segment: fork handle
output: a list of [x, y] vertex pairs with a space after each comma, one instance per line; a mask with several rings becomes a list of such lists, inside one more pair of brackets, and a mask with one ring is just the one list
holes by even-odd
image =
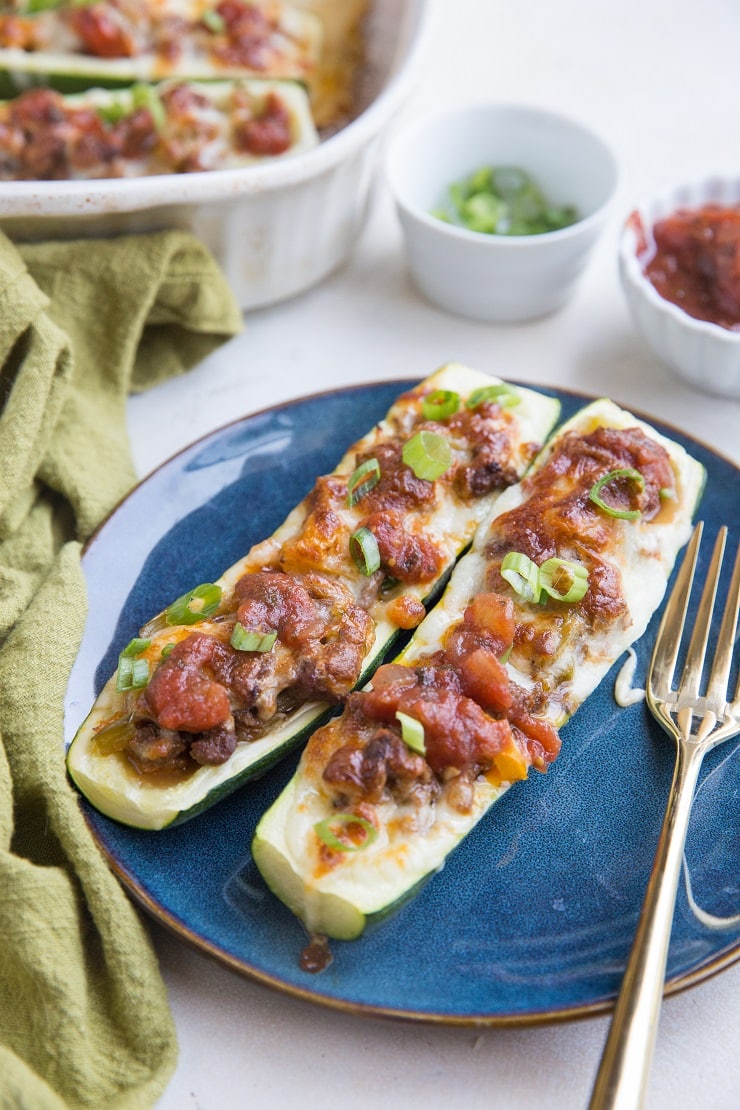
[[667, 956], [685, 842], [694, 790], [704, 753], [698, 747], [681, 739], [678, 743], [678, 751], [673, 778], [659, 840], [635, 936], [589, 1104], [590, 1110], [638, 1110], [643, 1104], [648, 1082], [664, 985]]

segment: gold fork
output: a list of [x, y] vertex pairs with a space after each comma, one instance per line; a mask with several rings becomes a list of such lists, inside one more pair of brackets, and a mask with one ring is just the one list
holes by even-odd
[[719, 530], [679, 683], [673, 684], [702, 533], [701, 522], [694, 531], [660, 625], [648, 673], [647, 703], [656, 720], [677, 742], [676, 764], [660, 836], [638, 925], [590, 1101], [590, 1110], [636, 1110], [643, 1105], [654, 1047], [679, 876], [693, 796], [702, 760], [712, 747], [740, 733], [740, 679], [731, 701], [728, 688], [740, 605], [740, 549], [736, 559], [708, 679], [704, 688], [702, 677], [727, 533], [726, 526]]

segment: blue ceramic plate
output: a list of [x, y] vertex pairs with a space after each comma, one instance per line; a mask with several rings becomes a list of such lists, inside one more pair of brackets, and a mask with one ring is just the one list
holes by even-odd
[[[652, 859], [672, 768], [672, 743], [653, 723], [644, 704], [620, 710], [614, 701], [612, 674], [564, 729], [562, 755], [548, 773], [512, 787], [410, 905], [357, 941], [332, 944], [333, 962], [320, 975], [301, 971], [298, 959], [307, 939], [299, 923], [267, 890], [251, 861], [249, 848], [255, 825], [293, 772], [296, 756], [186, 825], [156, 833], [131, 830], [86, 809], [92, 832], [124, 885], [143, 906], [175, 932], [239, 971], [295, 995], [343, 1009], [453, 1023], [526, 1023], [607, 1010], [616, 995]], [[406, 381], [342, 390], [298, 400], [236, 422], [189, 447], [146, 479], [111, 515], [87, 546], [83, 562], [90, 595], [90, 618], [68, 691], [65, 719], [68, 743], [117, 660], [117, 654], [147, 619], [196, 582], [212, 579], [276, 527], [308, 490], [316, 475], [333, 469], [341, 451], [382, 416]], [[680, 890], [668, 965], [668, 990], [689, 986], [740, 957], [740, 923], [727, 921], [738, 909], [740, 759], [732, 742], [709, 755], [698, 792], [685, 857], [691, 885]], [[672, 429], [664, 429], [704, 462], [709, 480], [700, 512], [711, 535], [724, 520], [737, 531], [738, 468]], [[637, 682], [643, 679], [655, 625], [638, 646]], [[558, 393], [567, 417], [590, 398]]]

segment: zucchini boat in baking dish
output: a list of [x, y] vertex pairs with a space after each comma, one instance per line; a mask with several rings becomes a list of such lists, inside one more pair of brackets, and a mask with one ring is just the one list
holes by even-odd
[[314, 71], [321, 51], [321, 22], [312, 14], [274, 0], [81, 0], [17, 0], [12, 10], [0, 14], [0, 69], [12, 87], [23, 90], [32, 82], [48, 83], [68, 92], [99, 85], [110, 86], [157, 81], [171, 77], [194, 80], [252, 76], [304, 80]]
[[199, 585], [148, 624], [121, 652], [119, 664], [70, 746], [67, 765], [73, 781], [99, 810], [129, 825], [155, 829], [186, 819], [267, 768], [304, 738], [345, 694], [366, 679], [402, 630], [414, 628], [493, 500], [524, 473], [558, 416], [559, 402], [536, 392], [507, 384], [452, 363], [397, 399], [384, 419], [348, 451], [332, 474], [322, 477], [271, 538], [260, 543], [216, 582]]
[[526, 778], [531, 767], [544, 771], [560, 751], [559, 726], [577, 709], [628, 645], [642, 635], [663, 594], [675, 557], [690, 533], [690, 520], [703, 487], [704, 469], [680, 447], [604, 399], [580, 411], [556, 433], [521, 483], [504, 492], [476, 534], [471, 551], [458, 563], [445, 592], [397, 660], [378, 669], [369, 687], [348, 696], [342, 715], [315, 732], [303, 752], [296, 774], [258, 824], [253, 844], [254, 860], [270, 888], [303, 922], [310, 933], [350, 940], [362, 933], [368, 921], [400, 905], [427, 879], [513, 782]]
[[85, 180], [231, 169], [291, 155], [314, 146], [319, 142], [304, 89], [296, 83], [246, 80], [213, 83], [167, 82], [157, 86], [139, 85], [119, 90], [92, 89], [69, 97], [49, 88], [35, 88], [0, 104], [0, 180]]

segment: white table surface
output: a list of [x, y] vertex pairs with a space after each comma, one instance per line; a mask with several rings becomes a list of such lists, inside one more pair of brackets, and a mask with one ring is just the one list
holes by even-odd
[[[519, 326], [489, 326], [464, 321], [433, 309], [412, 289], [404, 268], [400, 232], [382, 178], [375, 189], [370, 217], [350, 263], [321, 286], [286, 304], [249, 314], [244, 334], [187, 376], [130, 401], [130, 428], [137, 467], [142, 475], [193, 439], [232, 419], [283, 400], [347, 383], [426, 375], [447, 359], [459, 360], [499, 375], [605, 395], [681, 428], [740, 462], [740, 404], [707, 397], [675, 382], [649, 353], [631, 327], [616, 273], [615, 244], [620, 222], [638, 196], [676, 180], [740, 170], [737, 79], [740, 8], [733, 0], [567, 0], [515, 4], [494, 0], [434, 0], [420, 83], [403, 114], [407, 120], [430, 106], [484, 97], [544, 105], [574, 116], [599, 131], [616, 152], [622, 176], [609, 223], [584, 280], [569, 306], [550, 319]], [[381, 1108], [409, 1107], [568, 1108], [585, 1106], [607, 1027], [606, 1017], [558, 1025], [505, 1029], [448, 1028], [349, 1016], [293, 999], [236, 975], [152, 924], [152, 931], [181, 1039], [179, 1066], [160, 1105], [162, 1110], [227, 1110], [232, 1107]], [[740, 1106], [737, 1036], [740, 1026], [740, 968], [736, 965], [695, 988], [665, 1000], [647, 1106], [653, 1110], [688, 1107], [727, 1110]]]

